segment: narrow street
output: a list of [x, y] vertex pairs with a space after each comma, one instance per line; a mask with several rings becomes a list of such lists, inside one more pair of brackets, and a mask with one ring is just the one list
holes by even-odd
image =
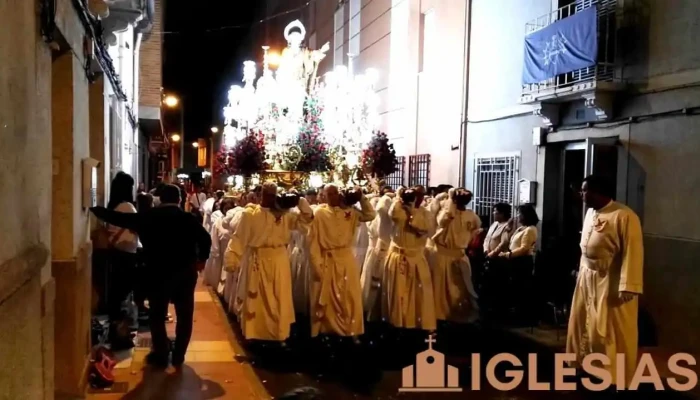
[[[137, 348], [119, 354], [120, 361], [115, 370], [115, 383], [111, 391], [88, 393], [88, 399], [95, 400], [129, 399], [134, 400], [158, 399], [177, 400], [222, 399], [264, 399], [269, 398], [261, 383], [249, 365], [237, 361], [236, 356], [241, 350], [231, 331], [225, 314], [218, 300], [199, 282], [195, 294], [195, 307], [193, 336], [186, 357], [186, 362], [181, 372], [176, 374], [172, 367], [165, 371], [158, 371], [145, 366], [144, 359], [150, 349], [150, 335], [147, 328], [140, 332], [137, 339]], [[175, 338], [175, 322], [168, 325], [169, 337]], [[170, 314], [176, 315], [171, 304]]]
[[[422, 399], [545, 399], [575, 399], [604, 398], [599, 394], [586, 393], [582, 390], [569, 392], [527, 391], [527, 372], [520, 387], [508, 392], [501, 392], [489, 386], [484, 377], [486, 360], [498, 353], [511, 353], [525, 362], [530, 352], [538, 355], [538, 382], [553, 382], [553, 352], [528, 340], [506, 332], [481, 329], [466, 330], [449, 327], [439, 335], [433, 348], [446, 354], [446, 363], [459, 369], [459, 384], [465, 391], [454, 393], [400, 393], [402, 368], [415, 363], [415, 355], [428, 348], [423, 334], [385, 337], [383, 333], [373, 332], [365, 336], [361, 346], [331, 344], [303, 339], [309, 334], [300, 330], [299, 326], [307, 326], [306, 321], [298, 322], [288, 348], [282, 349], [268, 345], [253, 346], [242, 341], [237, 322], [227, 317], [218, 298], [206, 287], [199, 283], [195, 296], [195, 326], [184, 369], [178, 374], [171, 368], [165, 371], [155, 371], [143, 364], [150, 345], [150, 336], [146, 329], [138, 335], [137, 347], [120, 355], [120, 362], [115, 370], [116, 383], [110, 391], [94, 391], [87, 396], [92, 400], [126, 399], [131, 400], [161, 399], [176, 400], [242, 399], [275, 399], [295, 390], [312, 388], [318, 391], [321, 399], [343, 400]], [[480, 391], [471, 391], [471, 353], [480, 353], [482, 361], [482, 386]], [[675, 393], [634, 393], [634, 399], [684, 399]], [[506, 382], [502, 368], [496, 372], [502, 382]], [[175, 323], [168, 325], [169, 334], [174, 337]]]

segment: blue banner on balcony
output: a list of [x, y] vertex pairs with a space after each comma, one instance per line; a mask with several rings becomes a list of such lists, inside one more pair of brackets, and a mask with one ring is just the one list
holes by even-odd
[[523, 73], [523, 84], [529, 84], [538, 83], [568, 72], [595, 65], [597, 61], [598, 52], [597, 33], [597, 7], [590, 7], [571, 16], [558, 21], [525, 37], [525, 59]]

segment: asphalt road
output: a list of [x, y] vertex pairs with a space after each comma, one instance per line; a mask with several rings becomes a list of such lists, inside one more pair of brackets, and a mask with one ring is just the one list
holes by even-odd
[[[444, 354], [446, 363], [459, 369], [459, 384], [463, 391], [450, 393], [400, 393], [402, 368], [415, 363], [416, 354], [428, 349], [424, 332], [397, 332], [385, 327], [369, 326], [359, 345], [341, 341], [336, 338], [311, 339], [308, 330], [308, 322], [302, 320], [297, 323], [286, 348], [281, 348], [278, 344], [246, 343], [242, 338], [236, 322], [232, 321], [234, 331], [247, 353], [240, 361], [249, 362], [268, 391], [276, 399], [291, 391], [301, 389], [318, 392], [318, 397], [296, 397], [300, 399], [362, 400], [367, 399], [500, 399], [504, 400], [533, 399], [595, 399], [623, 397], [633, 399], [687, 399], [679, 394], [670, 392], [655, 392], [648, 390], [619, 394], [587, 392], [579, 383], [576, 391], [528, 391], [528, 354], [535, 354], [538, 360], [536, 371], [538, 382], [554, 382], [554, 357], [551, 350], [502, 330], [474, 327], [444, 326], [439, 329], [434, 349]], [[522, 383], [512, 391], [495, 390], [485, 379], [487, 360], [499, 353], [510, 353], [525, 363]], [[505, 375], [506, 364], [496, 369], [496, 376], [503, 382], [510, 381]], [[473, 363], [472, 354], [479, 354], [482, 361], [480, 367]], [[473, 380], [474, 367], [480, 372], [480, 379]], [[476, 381], [480, 382], [480, 390], [473, 390]], [[566, 382], [578, 382], [573, 376]]]

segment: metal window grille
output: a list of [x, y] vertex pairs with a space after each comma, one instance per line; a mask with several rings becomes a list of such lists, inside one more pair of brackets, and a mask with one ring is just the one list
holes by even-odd
[[405, 168], [405, 157], [399, 156], [397, 160], [395, 172], [387, 176], [386, 181], [386, 185], [390, 186], [395, 190], [399, 188], [400, 186], [404, 184]]
[[417, 155], [409, 156], [409, 171], [408, 182], [409, 186], [422, 185], [427, 188], [429, 186], [430, 166], [430, 154]]
[[514, 207], [517, 203], [517, 192], [516, 188], [519, 180], [519, 157], [515, 155], [496, 155], [492, 156], [479, 156], [475, 158], [474, 165], [474, 195], [473, 204], [474, 210], [480, 217], [488, 217], [491, 221], [493, 205], [500, 203], [507, 203]]

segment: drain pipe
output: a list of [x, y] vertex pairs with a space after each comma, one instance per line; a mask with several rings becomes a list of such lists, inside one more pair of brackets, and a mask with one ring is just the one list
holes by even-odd
[[463, 110], [460, 132], [460, 147], [459, 178], [460, 186], [466, 187], [467, 138], [468, 122], [469, 90], [469, 68], [470, 54], [471, 28], [472, 0], [468, 0], [465, 9], [464, 57], [464, 66], [463, 70], [464, 74], [462, 100], [463, 106]]

